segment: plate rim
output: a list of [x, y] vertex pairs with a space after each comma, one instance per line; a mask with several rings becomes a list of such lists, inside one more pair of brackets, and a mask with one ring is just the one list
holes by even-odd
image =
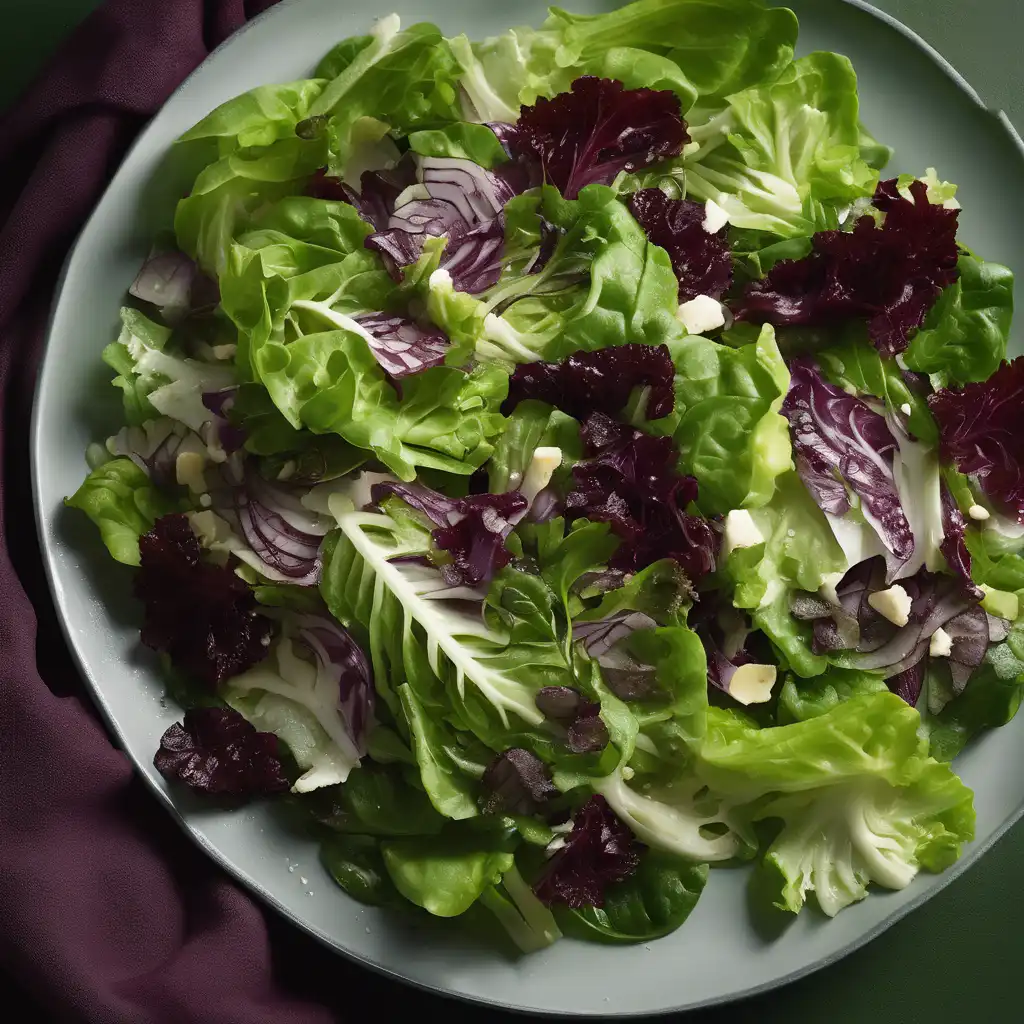
[[[29, 432], [29, 457], [34, 526], [47, 584], [62, 635], [90, 697], [121, 752], [185, 834], [213, 863], [291, 924], [352, 963], [414, 989], [477, 1006], [495, 1008], [516, 1014], [561, 1019], [633, 1019], [651, 1016], [652, 1011], [619, 1009], [597, 1014], [521, 1006], [455, 990], [414, 978], [365, 957], [357, 949], [346, 948], [322, 929], [292, 911], [266, 887], [221, 850], [186, 819], [169, 789], [162, 787], [130, 749], [130, 744], [84, 655], [72, 635], [64, 607], [55, 554], [56, 543], [44, 543], [51, 511], [44, 507], [41, 475], [43, 431], [40, 396], [54, 366], [50, 356], [56, 318], [73, 258], [98, 215], [98, 209], [114, 186], [122, 168], [154, 132], [155, 122], [166, 106], [178, 97], [200, 71], [220, 58], [228, 48], [254, 27], [305, 0], [277, 0], [221, 42], [170, 93], [128, 147], [67, 251], [55, 283], [43, 333], [44, 339], [33, 390]], [[939, 875], [930, 886], [840, 948], [787, 973], [743, 989], [655, 1011], [658, 1015], [695, 1011], [752, 999], [829, 968], [869, 943], [938, 894], [982, 859], [1024, 815], [1024, 799], [986, 838]], [[935, 47], [899, 19], [864, 0], [838, 0], [873, 17], [914, 45], [985, 115], [994, 119], [1024, 159], [1024, 139], [1002, 109], [989, 107], [973, 87]], [[786, 7], [785, 2], [768, 1], [772, 7]]]

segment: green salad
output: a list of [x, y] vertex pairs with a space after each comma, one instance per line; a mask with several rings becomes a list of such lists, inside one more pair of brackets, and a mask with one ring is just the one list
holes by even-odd
[[649, 942], [682, 926], [716, 866], [752, 860], [757, 896], [795, 914], [811, 898], [827, 914], [951, 865], [974, 836], [973, 796], [949, 764], [973, 737], [1015, 715], [1024, 685], [1024, 358], [1007, 362], [1013, 275], [959, 241], [957, 188], [933, 169], [883, 173], [892, 152], [861, 124], [855, 70], [841, 54], [795, 55], [797, 18], [760, 0], [642, 0], [598, 17], [552, 9], [545, 23], [478, 42], [389, 16], [331, 49], [308, 80], [259, 87], [220, 106], [178, 140], [202, 169], [131, 287], [119, 335], [102, 353], [124, 398], [123, 427], [87, 453], [91, 472], [68, 504], [89, 515], [114, 559], [134, 567], [143, 644], [158, 653], [184, 718], [164, 733], [154, 763], [168, 782], [232, 805], [269, 797], [289, 802], [321, 839], [324, 864], [345, 892], [366, 903], [471, 920], [528, 953], [570, 936], [612, 943]]

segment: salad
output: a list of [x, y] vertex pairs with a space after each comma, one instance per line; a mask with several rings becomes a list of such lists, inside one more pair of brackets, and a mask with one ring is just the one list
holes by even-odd
[[885, 174], [891, 151], [860, 123], [855, 69], [835, 52], [794, 56], [796, 16], [757, 0], [643, 0], [597, 17], [552, 10], [545, 23], [478, 42], [389, 16], [330, 50], [311, 79], [258, 88], [218, 107], [179, 140], [202, 168], [131, 288], [118, 337], [102, 353], [124, 398], [124, 426], [87, 453], [91, 472], [69, 503], [94, 520], [111, 555], [134, 570], [143, 644], [159, 653], [184, 718], [163, 734], [154, 764], [168, 780], [234, 806], [261, 797], [288, 801], [321, 839], [324, 863], [343, 890], [361, 902], [474, 921], [529, 953], [567, 935], [603, 942], [648, 942], [683, 925], [715, 866], [751, 859], [758, 896], [796, 914], [810, 900], [827, 914], [951, 865], [974, 835], [973, 796], [949, 764], [968, 741], [1015, 715], [1024, 685], [1024, 358], [1007, 361], [1013, 277], [959, 240], [957, 188], [935, 172]]

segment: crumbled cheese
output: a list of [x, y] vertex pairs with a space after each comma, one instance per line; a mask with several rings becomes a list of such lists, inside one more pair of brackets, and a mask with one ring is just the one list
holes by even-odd
[[179, 485], [187, 486], [190, 491], [199, 494], [207, 492], [207, 487], [204, 473], [205, 459], [198, 453], [189, 451], [178, 454], [175, 464], [176, 479]]
[[940, 627], [932, 634], [929, 644], [929, 654], [933, 657], [949, 657], [952, 650], [952, 638], [944, 629]]
[[630, 766], [626, 765], [621, 769], [621, 773], [622, 777], [625, 781], [629, 781], [633, 779], [635, 774], [634, 770]]
[[521, 484], [518, 489], [527, 500], [528, 505], [532, 505], [538, 494], [548, 485], [555, 470], [562, 464], [562, 450], [557, 447], [538, 447], [534, 452], [530, 463]]
[[716, 299], [706, 295], [698, 295], [693, 299], [681, 304], [678, 309], [677, 316], [689, 334], [698, 335], [724, 325], [725, 319], [721, 304]]
[[777, 679], [777, 670], [774, 665], [752, 664], [742, 665], [736, 669], [729, 684], [728, 691], [733, 698], [743, 705], [767, 702], [771, 697], [772, 689]]
[[728, 216], [724, 210], [712, 199], [708, 199], [705, 204], [705, 216], [702, 224], [703, 230], [711, 234], [715, 234], [728, 224]]
[[450, 274], [445, 268], [439, 268], [432, 272], [428, 280], [428, 286], [431, 291], [440, 290], [453, 290], [453, 282]]
[[898, 627], [902, 627], [908, 624], [912, 601], [906, 590], [898, 584], [884, 590], [876, 592], [868, 596], [868, 603], [878, 613]]
[[990, 519], [990, 512], [985, 508], [977, 504], [972, 504], [968, 511], [970, 518], [977, 521], [984, 521]]
[[912, 406], [908, 403], [903, 403], [900, 408], [900, 410], [904, 415], [909, 417], [912, 413]]
[[823, 578], [819, 593], [824, 599], [835, 605], [840, 605], [836, 588], [845, 576], [845, 572], [836, 572], [827, 574]]
[[727, 557], [734, 549], [754, 547], [764, 541], [764, 537], [758, 528], [749, 511], [745, 509], [738, 509], [729, 512], [725, 518], [722, 548], [722, 558]]
[[237, 344], [220, 344], [212, 347], [211, 352], [217, 360], [228, 360], [235, 357], [237, 350]]

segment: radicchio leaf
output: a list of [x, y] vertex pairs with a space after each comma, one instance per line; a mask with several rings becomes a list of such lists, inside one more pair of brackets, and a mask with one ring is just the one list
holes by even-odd
[[497, 571], [507, 565], [512, 556], [504, 544], [513, 528], [516, 515], [527, 510], [528, 502], [519, 491], [511, 491], [500, 494], [477, 494], [459, 498], [451, 498], [418, 484], [403, 484], [388, 481], [373, 485], [371, 492], [372, 501], [377, 504], [390, 495], [397, 497], [428, 517], [438, 527], [431, 533], [435, 546], [451, 555], [451, 561], [441, 567], [441, 575], [451, 588], [467, 587], [473, 588], [489, 582]]
[[694, 606], [689, 617], [689, 624], [701, 640], [706, 654], [708, 683], [728, 694], [732, 679], [740, 665], [755, 663], [757, 658], [749, 647], [753, 628], [747, 613], [732, 606], [731, 601], [721, 596], [723, 592], [714, 592], [703, 596]]
[[364, 171], [360, 179], [359, 192], [337, 179], [329, 176], [322, 170], [316, 172], [307, 184], [306, 195], [316, 198], [350, 203], [358, 214], [378, 231], [386, 230], [397, 198], [404, 190], [416, 181], [415, 163], [410, 159], [402, 159], [393, 169]]
[[531, 752], [521, 748], [511, 748], [493, 759], [484, 772], [482, 783], [488, 792], [483, 804], [484, 813], [509, 813], [529, 815], [536, 814], [543, 804], [559, 794], [557, 788], [553, 785], [546, 765]]
[[573, 641], [582, 642], [586, 654], [598, 663], [604, 681], [616, 696], [625, 701], [643, 699], [651, 696], [658, 689], [655, 666], [640, 662], [632, 656], [621, 642], [637, 631], [655, 629], [659, 623], [644, 612], [624, 610], [606, 618], [592, 621], [574, 622], [572, 628]]
[[666, 250], [679, 283], [680, 302], [690, 300], [701, 294], [719, 298], [729, 287], [732, 281], [732, 258], [725, 227], [712, 234], [702, 227], [706, 213], [704, 204], [690, 200], [669, 198], [660, 188], [638, 190], [630, 199], [629, 208], [651, 242]]
[[798, 472], [824, 511], [839, 516], [849, 510], [850, 504], [845, 495], [840, 496], [840, 489], [844, 483], [860, 500], [861, 511], [899, 565], [906, 562], [914, 552], [914, 537], [901, 503], [894, 476], [893, 461], [898, 445], [883, 417], [860, 399], [827, 382], [810, 362], [798, 359], [791, 367], [791, 384], [781, 411], [788, 418]]
[[615, 816], [604, 797], [595, 794], [574, 816], [572, 829], [565, 838], [565, 843], [550, 859], [533, 890], [541, 901], [549, 906], [559, 902], [575, 909], [603, 906], [607, 886], [623, 880], [634, 873], [639, 863], [638, 847], [629, 829]]
[[240, 481], [230, 474], [233, 486], [214, 498], [216, 511], [238, 530], [261, 563], [259, 570], [271, 579], [300, 586], [315, 586], [319, 581], [321, 566], [319, 553], [324, 537], [331, 527], [331, 522], [302, 505], [299, 492], [286, 486], [268, 481], [250, 468], [245, 468]]
[[834, 230], [815, 233], [812, 253], [800, 260], [782, 260], [761, 280], [750, 283], [734, 308], [737, 319], [781, 325], [825, 326], [853, 318], [865, 319], [871, 339], [885, 357], [905, 350], [912, 330], [919, 327], [942, 289], [957, 280], [957, 212], [928, 202], [925, 182], [910, 183], [911, 201], [899, 194], [895, 179], [879, 182], [873, 204], [887, 215], [881, 228], [870, 215], [859, 218], [852, 232]]
[[889, 690], [901, 698], [912, 707], [917, 704], [923, 684], [927, 667], [927, 659], [922, 657], [916, 664], [902, 672], [887, 679], [886, 684]]
[[142, 266], [135, 280], [129, 289], [129, 294], [158, 308], [164, 321], [169, 324], [176, 323], [190, 313], [211, 309], [219, 303], [219, 289], [215, 281], [203, 274], [192, 259], [178, 250], [151, 253]]
[[973, 586], [971, 574], [972, 560], [965, 541], [966, 521], [949, 488], [943, 480], [940, 486], [940, 494], [944, 535], [940, 546], [940, 550], [950, 570], [960, 576], [968, 585]]
[[621, 541], [610, 562], [611, 567], [635, 572], [663, 558], [673, 558], [682, 568], [693, 582], [714, 570], [720, 540], [706, 518], [684, 511], [697, 497], [697, 482], [692, 476], [681, 476], [675, 471], [678, 455], [670, 437], [654, 437], [616, 422], [602, 413], [593, 413], [585, 422], [581, 432], [586, 458], [573, 467], [574, 488], [566, 497], [567, 517], [609, 522]]
[[318, 660], [321, 669], [336, 680], [339, 712], [360, 756], [366, 753], [366, 744], [375, 705], [375, 691], [371, 668], [364, 652], [344, 627], [334, 620], [325, 616], [307, 614], [295, 616], [294, 624], [302, 640]]
[[576, 352], [560, 362], [532, 362], [518, 365], [509, 380], [509, 394], [502, 411], [507, 415], [522, 401], [532, 399], [543, 401], [582, 421], [592, 412], [601, 412], [613, 417], [623, 410], [636, 386], [648, 388], [645, 406], [645, 419], [658, 419], [671, 413], [674, 406], [674, 367], [666, 345], [627, 344], [590, 351]]
[[904, 675], [926, 658], [930, 637], [939, 627], [956, 636], [951, 663], [957, 662], [971, 671], [981, 662], [989, 641], [988, 618], [978, 604], [980, 595], [960, 578], [921, 570], [916, 575], [899, 581], [912, 601], [906, 626], [896, 626], [872, 607], [869, 598], [886, 587], [884, 559], [876, 556], [853, 567], [836, 587], [839, 607], [815, 595], [800, 595], [793, 600], [793, 616], [814, 622], [814, 649], [816, 653], [848, 651], [844, 664], [866, 671], [883, 671], [893, 692], [911, 691], [916, 683], [916, 675]]
[[168, 781], [178, 781], [203, 794], [230, 797], [240, 801], [285, 791], [290, 787], [280, 760], [278, 740], [274, 733], [258, 732], [238, 711], [225, 707], [202, 707], [186, 711], [183, 723], [175, 723], [163, 733], [153, 764]]
[[[419, 259], [425, 238], [445, 236], [448, 241], [439, 267], [449, 272], [456, 290], [472, 293], [480, 292], [496, 283], [502, 271], [501, 257], [504, 241], [503, 205], [516, 194], [516, 187], [509, 175], [489, 171], [468, 160], [457, 158], [417, 157], [420, 194], [392, 208], [386, 224], [366, 239], [366, 245], [387, 257], [395, 268], [407, 266]], [[404, 197], [400, 195], [392, 198], [392, 204]]]
[[1004, 364], [986, 381], [938, 391], [928, 399], [928, 404], [939, 426], [941, 456], [954, 464], [963, 473], [977, 480], [983, 490], [1020, 523], [1024, 523], [1024, 355]]
[[202, 561], [200, 546], [184, 514], [172, 514], [159, 518], [150, 532], [140, 537], [140, 570], [135, 580], [135, 592], [146, 608], [141, 637], [145, 646], [168, 653], [173, 663], [213, 688], [266, 658], [273, 630], [272, 621], [256, 612], [257, 604], [250, 588], [229, 568]]
[[595, 183], [610, 184], [621, 170], [630, 172], [679, 154], [689, 138], [678, 98], [671, 91], [657, 91], [645, 88], [626, 90], [621, 82], [586, 75], [573, 82], [570, 90], [551, 99], [539, 98], [534, 106], [522, 108], [516, 131], [508, 142], [518, 157], [539, 161], [545, 181], [556, 186], [565, 198], [574, 200], [584, 186]]
[[443, 364], [450, 343], [444, 332], [435, 327], [425, 328], [407, 318], [380, 313], [361, 315], [354, 319], [374, 338], [368, 344], [378, 362], [387, 375], [396, 380], [428, 368]]
[[988, 649], [990, 640], [989, 617], [980, 605], [976, 605], [947, 622], [943, 627], [952, 640], [951, 651], [948, 659], [954, 693], [959, 694], [964, 690], [975, 669], [981, 665]]

